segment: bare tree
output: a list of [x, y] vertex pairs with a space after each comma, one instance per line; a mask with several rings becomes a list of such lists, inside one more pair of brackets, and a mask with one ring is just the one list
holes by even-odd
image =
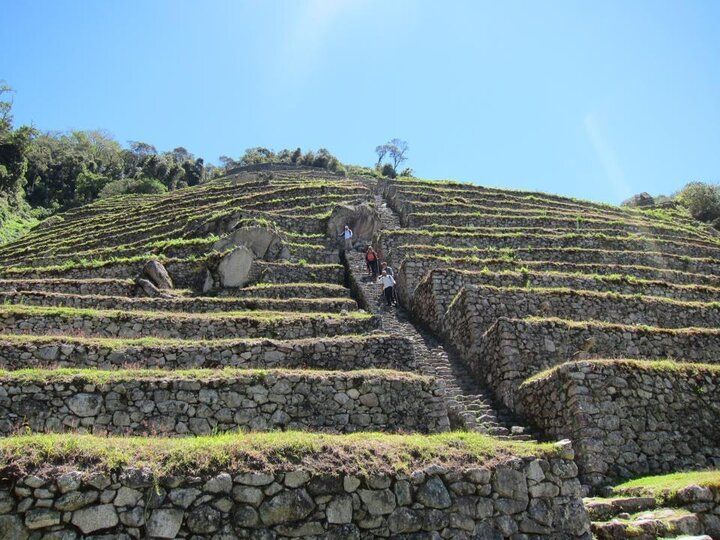
[[384, 144], [376, 147], [375, 150], [378, 156], [378, 160], [377, 165], [379, 166], [389, 151], [390, 149], [388, 144]]
[[389, 144], [387, 145], [390, 156], [393, 162], [393, 168], [397, 171], [399, 165], [403, 162], [407, 160], [406, 155], [409, 149], [407, 142], [396, 138], [391, 140]]

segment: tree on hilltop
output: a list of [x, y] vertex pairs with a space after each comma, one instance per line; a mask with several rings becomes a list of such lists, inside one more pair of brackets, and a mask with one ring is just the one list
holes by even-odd
[[[398, 138], [394, 138], [384, 145], [379, 145], [374, 149], [378, 156], [378, 161], [375, 167], [385, 176], [395, 177], [397, 175], [398, 167], [407, 160], [407, 155], [409, 147], [407, 142]], [[387, 155], [393, 164], [388, 163], [383, 166], [382, 162]]]

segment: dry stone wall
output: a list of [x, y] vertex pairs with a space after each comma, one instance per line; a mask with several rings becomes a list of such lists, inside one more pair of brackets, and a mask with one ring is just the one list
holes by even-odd
[[279, 341], [270, 339], [210, 341], [197, 343], [185, 342], [178, 344], [128, 344], [111, 346], [105, 343], [66, 338], [35, 340], [3, 340], [0, 334], [0, 369], [14, 369], [51, 367], [117, 369], [128, 367], [160, 368], [169, 370], [203, 368], [305, 368], [347, 371], [374, 368], [383, 368], [413, 372], [417, 366], [411, 341], [407, 337], [372, 333], [364, 336], [343, 336], [339, 338], [319, 338]]
[[416, 305], [415, 310], [431, 328], [438, 330], [442, 324], [442, 319], [451, 302], [463, 287], [471, 285], [486, 285], [496, 287], [565, 288], [575, 290], [610, 292], [626, 295], [637, 295], [672, 298], [677, 300], [703, 302], [714, 302], [720, 299], [720, 289], [701, 286], [680, 286], [663, 282], [631, 281], [627, 280], [580, 275], [526, 272], [472, 272], [449, 269], [437, 269], [431, 271], [415, 290], [413, 301]]
[[0, 291], [8, 292], [19, 291], [42, 291], [50, 293], [67, 294], [94, 295], [134, 296], [139, 289], [133, 280], [101, 279], [76, 280], [66, 279], [19, 280], [9, 279], [0, 281]]
[[[508, 248], [513, 250], [532, 247], [540, 249], [565, 248], [579, 248], [610, 251], [659, 252], [690, 258], [705, 258], [710, 259], [704, 266], [719, 267], [716, 259], [720, 257], [720, 248], [712, 248], [673, 241], [652, 240], [639, 237], [608, 237], [585, 234], [549, 235], [507, 234], [497, 233], [491, 234], [460, 232], [424, 232], [408, 230], [410, 231], [381, 233], [380, 237], [388, 249], [388, 256], [395, 262], [394, 250], [397, 246], [408, 245], [443, 245], [457, 247], [488, 249], [488, 248]], [[668, 268], [682, 269], [682, 262], [668, 262]]]
[[346, 334], [359, 334], [372, 331], [378, 327], [379, 321], [374, 317], [345, 317], [339, 316], [327, 317], [323, 315], [309, 313], [302, 317], [279, 317], [265, 318], [254, 316], [252, 312], [232, 317], [220, 316], [188, 316], [183, 314], [99, 311], [94, 314], [70, 314], [56, 308], [47, 308], [41, 312], [32, 310], [0, 310], [0, 333], [52, 334], [80, 336], [132, 338], [149, 337], [184, 339], [221, 339], [263, 337], [285, 339]]
[[273, 299], [234, 298], [192, 297], [158, 298], [134, 298], [119, 296], [75, 295], [25, 291], [20, 293], [0, 293], [0, 303], [39, 306], [69, 307], [82, 309], [161, 311], [192, 313], [217, 313], [248, 310], [283, 310], [288, 311], [338, 313], [343, 310], [350, 311], [357, 309], [357, 304], [351, 297], [316, 300], [294, 299], [283, 300]]
[[483, 336], [478, 348], [478, 354], [468, 360], [469, 367], [476, 376], [482, 377], [493, 390], [497, 398], [510, 408], [514, 409], [517, 389], [525, 379], [539, 372], [572, 359], [605, 358], [619, 357], [643, 359], [671, 359], [687, 362], [720, 363], [720, 329], [665, 329], [605, 324], [594, 322], [578, 322], [555, 319], [514, 319], [500, 318]]
[[720, 287], [720, 279], [716, 276], [704, 274], [695, 274], [668, 269], [637, 266], [549, 261], [482, 259], [475, 261], [469, 258], [444, 260], [430, 257], [424, 251], [404, 257], [397, 273], [398, 291], [405, 305], [409, 305], [416, 288], [432, 270], [449, 268], [457, 270], [480, 271], [486, 268], [491, 272], [514, 271], [526, 268], [534, 272], [561, 272], [597, 275], [631, 276], [638, 279], [653, 281], [661, 281], [677, 285], [699, 285], [713, 289]]
[[443, 320], [443, 333], [452, 344], [457, 347], [466, 359], [471, 359], [478, 354], [478, 345], [484, 333], [501, 317], [517, 319], [530, 316], [559, 317], [575, 320], [597, 320], [613, 323], [647, 325], [668, 328], [695, 327], [712, 328], [720, 326], [720, 308], [717, 304], [681, 303], [676, 301], [584, 291], [575, 291], [555, 289], [538, 289], [498, 288], [487, 286], [470, 286], [462, 289], [451, 304]]
[[634, 361], [595, 361], [564, 363], [545, 376], [525, 382], [519, 389], [517, 403], [527, 418], [549, 435], [560, 438], [570, 437], [575, 445], [581, 480], [593, 486], [605, 484], [615, 479], [665, 473], [678, 470], [716, 468], [720, 465], [720, 424], [717, 419], [720, 408], [720, 369], [700, 364], [677, 364]]
[[401, 538], [438, 538], [498, 540], [523, 538], [590, 539], [588, 519], [579, 497], [580, 486], [576, 477], [577, 469], [571, 458], [526, 458], [480, 468], [451, 470], [437, 464], [407, 473], [361, 475], [339, 472], [333, 475], [309, 470], [291, 470], [284, 472], [220, 472], [214, 475], [154, 477], [148, 469], [125, 469], [91, 472], [76, 470], [40, 475], [27, 475], [17, 479], [13, 487], [0, 490], [0, 527], [9, 539], [24, 540], [31, 538], [76, 538], [80, 535], [124, 540], [132, 538], [321, 538], [325, 540], [358, 540], [384, 537]]
[[98, 434], [123, 434], [200, 435], [244, 429], [254, 430], [285, 429], [335, 432], [378, 431], [435, 433], [449, 430], [449, 422], [441, 391], [432, 379], [408, 374], [359, 372], [344, 374], [333, 372], [251, 372], [238, 370], [207, 373], [193, 377], [179, 372], [173, 375], [145, 374], [133, 378], [120, 378], [97, 382], [82, 375], [57, 377], [34, 381], [19, 380], [10, 375], [0, 376], [0, 434], [10, 435], [24, 425], [35, 432], [77, 431]]
[[[431, 255], [442, 257], [478, 257], [482, 266], [474, 269], [479, 270], [488, 263], [485, 261], [495, 259], [496, 264], [518, 264], [534, 268], [534, 262], [543, 270], [557, 270], [571, 268], [588, 273], [607, 274], [628, 274], [645, 279], [665, 280], [674, 283], [695, 283], [716, 286], [720, 285], [720, 261], [676, 256], [648, 251], [619, 251], [572, 248], [517, 248], [505, 254], [513, 259], [502, 260], [503, 253], [496, 249], [460, 250], [424, 244], [419, 250], [409, 244], [400, 244], [394, 248], [391, 254], [396, 265], [407, 257], [412, 257], [413, 261], [422, 264], [430, 264], [429, 269], [448, 265], [424, 257]], [[455, 264], [460, 261], [451, 260], [449, 264]], [[499, 266], [500, 270], [513, 268]], [[420, 273], [421, 279], [427, 271]]]
[[490, 228], [504, 229], [513, 228], [529, 230], [534, 229], [556, 229], [561, 233], [579, 233], [596, 231], [619, 236], [638, 235], [645, 237], [674, 240], [717, 248], [717, 242], [689, 235], [685, 231], [630, 222], [625, 223], [610, 219], [594, 218], [578, 220], [575, 216], [557, 216], [546, 217], [539, 213], [532, 217], [522, 216], [510, 216], [506, 214], [494, 215], [476, 215], [472, 213], [447, 213], [417, 213], [409, 214], [406, 220], [406, 226], [410, 228], [420, 228], [433, 225], [460, 226], [478, 228]]

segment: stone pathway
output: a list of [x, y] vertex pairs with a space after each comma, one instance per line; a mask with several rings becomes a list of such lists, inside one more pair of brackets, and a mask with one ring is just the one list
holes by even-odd
[[[346, 260], [350, 281], [364, 307], [381, 318], [383, 331], [408, 337], [412, 340], [420, 369], [423, 374], [436, 377], [445, 389], [452, 428], [484, 432], [498, 437], [519, 440], [532, 440], [527, 429], [519, 425], [509, 411], [498, 408], [491, 399], [489, 393], [466, 368], [460, 356], [437, 339], [433, 333], [411, 321], [409, 313], [402, 307], [388, 307], [382, 295], [380, 286], [367, 273], [363, 253], [351, 252]], [[391, 229], [400, 228], [399, 217], [376, 194], [376, 202], [382, 218], [383, 228]]]

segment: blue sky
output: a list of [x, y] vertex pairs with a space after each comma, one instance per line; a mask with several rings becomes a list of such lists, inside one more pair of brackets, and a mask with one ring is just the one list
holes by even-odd
[[0, 0], [3, 23], [0, 38], [0, 78], [15, 88], [14, 120], [44, 129], [106, 129], [120, 141], [143, 140], [165, 151], [181, 145], [215, 163], [221, 154], [237, 157], [249, 146], [327, 148], [345, 162], [371, 165], [375, 146], [397, 136], [410, 144], [408, 165], [421, 177], [467, 180], [486, 185], [544, 191], [615, 203], [637, 192], [670, 193], [692, 180], [720, 182], [720, 1], [506, 1], [300, 0], [294, 1], [84, 0]]

